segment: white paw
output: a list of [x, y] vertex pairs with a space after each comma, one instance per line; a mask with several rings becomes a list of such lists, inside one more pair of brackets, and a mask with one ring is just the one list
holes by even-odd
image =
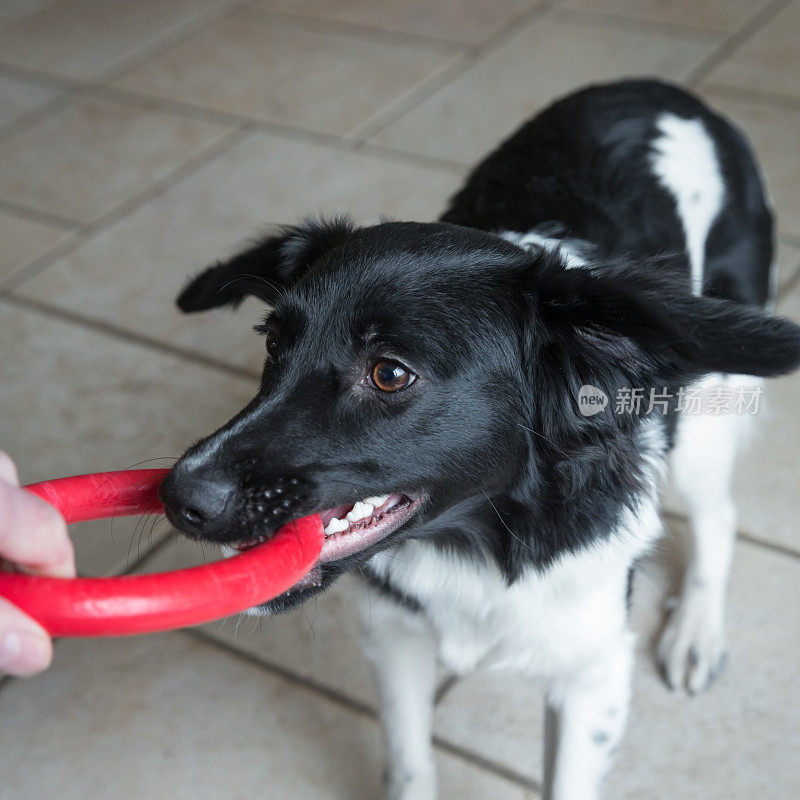
[[726, 657], [723, 613], [703, 589], [693, 589], [686, 592], [672, 610], [657, 649], [657, 658], [665, 680], [672, 690], [685, 687], [692, 695], [707, 688], [724, 669]]
[[411, 770], [388, 770], [385, 776], [385, 800], [436, 800], [436, 778], [433, 766]]

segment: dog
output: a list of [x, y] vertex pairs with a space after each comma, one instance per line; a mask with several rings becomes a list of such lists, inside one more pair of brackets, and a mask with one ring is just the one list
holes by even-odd
[[237, 303], [251, 293], [272, 307], [262, 326], [267, 354], [256, 397], [226, 425], [187, 450], [160, 489], [170, 522], [191, 537], [246, 550], [295, 517], [320, 512], [327, 533], [319, 564], [296, 587], [256, 611], [271, 614], [299, 605], [351, 570], [360, 574], [372, 600], [365, 647], [378, 681], [388, 759], [386, 793], [393, 800], [431, 800], [437, 794], [430, 735], [437, 658], [457, 676], [486, 665], [543, 677], [546, 689], [544, 797], [550, 800], [594, 800], [624, 728], [629, 701], [633, 640], [626, 623], [633, 566], [659, 536], [658, 484], [667, 468], [688, 509], [693, 546], [682, 590], [657, 650], [669, 686], [701, 691], [720, 672], [724, 659], [725, 593], [735, 535], [735, 511], [730, 484], [735, 454], [753, 414], [689, 408], [682, 400], [699, 391], [707, 398], [758, 392], [763, 378], [787, 373], [800, 365], [800, 327], [768, 313], [775, 292], [772, 217], [751, 149], [735, 127], [684, 90], [649, 79], [588, 87], [558, 101], [526, 123], [474, 169], [437, 223], [387, 222], [362, 228], [343, 218], [288, 227], [194, 278], [176, 301], [184, 313]]

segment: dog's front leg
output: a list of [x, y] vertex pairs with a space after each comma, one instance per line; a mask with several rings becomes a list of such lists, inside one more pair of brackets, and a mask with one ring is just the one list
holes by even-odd
[[381, 701], [381, 716], [386, 747], [386, 796], [388, 800], [433, 800], [436, 796], [436, 781], [431, 738], [436, 666], [436, 642], [431, 626], [421, 614], [406, 610], [389, 599], [372, 596], [371, 612], [364, 620], [366, 652], [373, 666]]
[[548, 688], [545, 739], [545, 775], [544, 800], [598, 800], [603, 777], [610, 766], [613, 751], [624, 731], [630, 697], [630, 684], [633, 655], [633, 637], [626, 632], [611, 648], [572, 675], [551, 682]]

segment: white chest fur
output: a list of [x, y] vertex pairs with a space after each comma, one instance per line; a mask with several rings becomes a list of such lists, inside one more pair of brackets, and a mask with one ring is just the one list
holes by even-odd
[[409, 542], [370, 560], [371, 568], [401, 590], [419, 599], [438, 636], [440, 660], [452, 671], [462, 675], [480, 665], [510, 669], [536, 675], [547, 676], [572, 671], [597, 654], [609, 640], [616, 640], [626, 622], [625, 591], [629, 566], [661, 531], [654, 500], [643, 503], [635, 517], [631, 514], [609, 540], [568, 556], [541, 574], [532, 569], [509, 587], [497, 567], [437, 550], [421, 542]]

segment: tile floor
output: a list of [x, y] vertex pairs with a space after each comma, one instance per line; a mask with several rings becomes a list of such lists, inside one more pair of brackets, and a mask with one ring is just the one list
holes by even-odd
[[[686, 83], [739, 122], [754, 141], [778, 209], [781, 311], [800, 320], [800, 0], [283, 0], [5, 0], [0, 8], [0, 444], [16, 456], [24, 480], [170, 458], [237, 409], [253, 390], [262, 347], [247, 331], [260, 307], [188, 320], [176, 315], [171, 300], [187, 276], [268, 225], [289, 222], [308, 212], [347, 211], [366, 221], [382, 215], [430, 220], [475, 158], [551, 98], [585, 82], [631, 74], [657, 75]], [[371, 798], [377, 796], [380, 755], [373, 689], [358, 650], [347, 582], [301, 612], [261, 623], [226, 621], [192, 631], [126, 640], [59, 643], [55, 666], [37, 679], [0, 681], [0, 795], [5, 800], [44, 798]], [[628, 800], [782, 800], [799, 796], [800, 539], [795, 514], [800, 429], [795, 416], [800, 376], [771, 384], [768, 411], [738, 475], [741, 533], [731, 591], [729, 670], [713, 691], [692, 700], [664, 689], [653, 668], [650, 648], [675, 577], [670, 537], [637, 579], [633, 613], [640, 646], [631, 727], [609, 780], [608, 797]], [[535, 798], [541, 777], [541, 699], [536, 684], [510, 683], [488, 673], [443, 690], [435, 719], [442, 798]], [[143, 519], [82, 525], [74, 531], [81, 571], [89, 575], [169, 567], [200, 560], [203, 554]], [[674, 531], [684, 524], [668, 501], [667, 522]]]

